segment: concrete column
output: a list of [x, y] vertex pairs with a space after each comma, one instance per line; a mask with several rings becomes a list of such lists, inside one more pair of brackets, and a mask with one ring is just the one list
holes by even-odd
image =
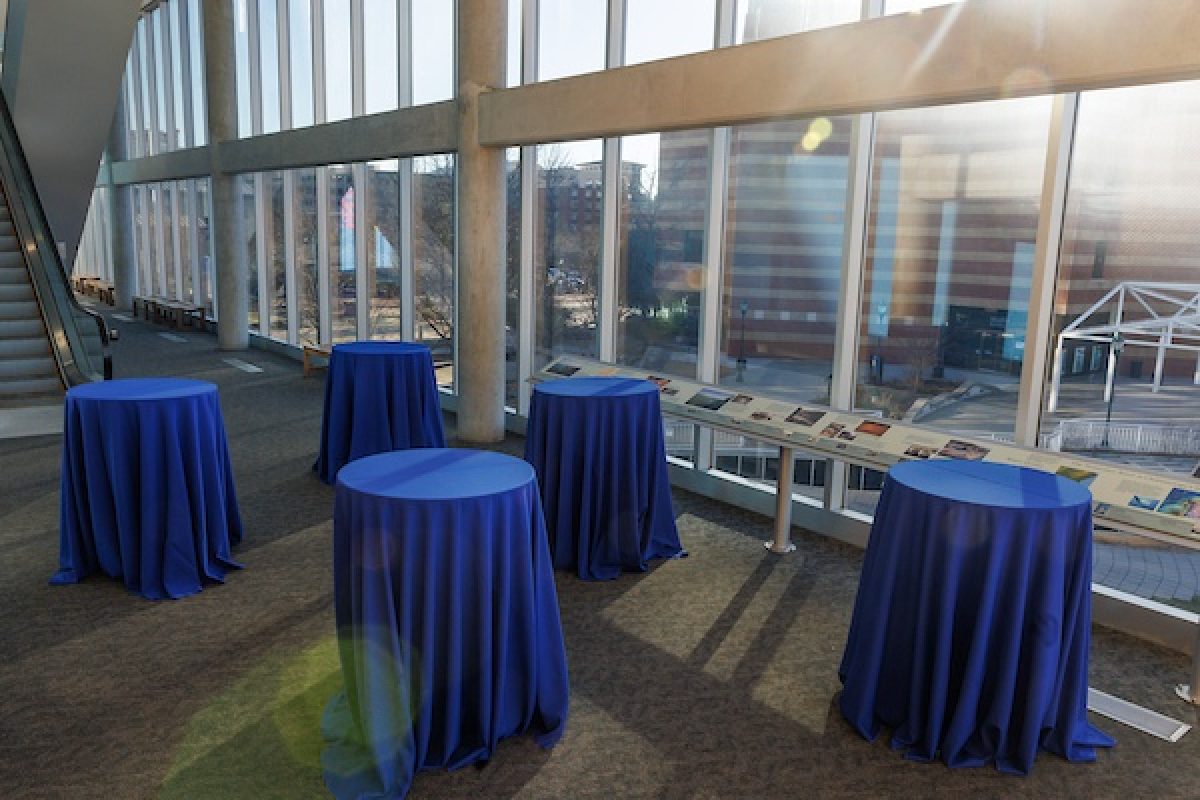
[[[132, 186], [114, 186], [110, 166], [105, 172], [105, 185], [109, 193], [108, 214], [108, 225], [111, 236], [113, 263], [113, 281], [115, 289], [115, 305], [118, 310], [129, 311], [132, 307], [132, 300], [136, 287], [136, 268], [137, 260], [133, 229], [132, 198]], [[109, 165], [114, 162], [128, 159], [128, 139], [125, 127], [126, 112], [125, 103], [125, 94], [122, 90], [118, 95], [118, 100], [107, 147]]]
[[459, 397], [458, 430], [462, 441], [480, 443], [500, 441], [504, 436], [505, 344], [505, 193], [504, 154], [501, 148], [482, 148], [478, 143], [478, 100], [481, 93], [505, 85], [506, 7], [504, 0], [459, 0], [457, 19], [459, 137], [458, 158], [458, 269], [456, 331], [458, 340], [456, 370]]
[[248, 346], [248, 290], [246, 266], [237, 256], [240, 237], [237, 210], [237, 177], [221, 171], [220, 144], [237, 138], [237, 104], [236, 100], [233, 3], [227, 2], [205, 2], [203, 8], [207, 121], [211, 159], [211, 234], [213, 245], [216, 302], [218, 315], [218, 347], [222, 350], [245, 350]]

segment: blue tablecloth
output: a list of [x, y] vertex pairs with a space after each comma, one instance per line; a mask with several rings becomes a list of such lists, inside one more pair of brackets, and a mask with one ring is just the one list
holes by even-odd
[[528, 422], [525, 456], [537, 472], [555, 568], [576, 570], [581, 579], [596, 580], [616, 578], [622, 570], [645, 571], [648, 559], [684, 556], [673, 514], [657, 385], [647, 381], [604, 377], [582, 377], [548, 381], [534, 387]]
[[865, 737], [873, 740], [882, 724], [893, 729], [892, 745], [916, 760], [940, 758], [951, 767], [994, 764], [1003, 771], [1026, 774], [1040, 747], [1075, 761], [1094, 761], [1096, 746], [1112, 746], [1113, 740], [1089, 724], [1086, 714], [1092, 565], [1090, 493], [1079, 483], [1036, 470], [983, 462], [931, 461], [898, 464], [887, 475], [871, 532], [847, 643], [839, 673], [845, 687], [838, 702], [846, 719]]
[[166, 378], [113, 380], [76, 386], [66, 393], [60, 503], [60, 568], [50, 583], [73, 584], [97, 569], [122, 579], [129, 589], [151, 599], [178, 598], [201, 591], [203, 581], [222, 581], [228, 570], [241, 566], [230, 559], [230, 543], [242, 540], [242, 529], [216, 385], [202, 381]]
[[334, 517], [335, 610], [345, 691], [331, 700], [322, 726], [328, 745], [322, 756], [326, 785], [338, 798], [403, 797], [417, 770], [453, 769], [490, 758], [500, 738], [531, 731], [544, 748], [558, 742], [569, 712], [567, 670], [554, 581], [533, 471], [525, 462], [502, 454], [462, 449], [413, 449], [368, 457], [348, 464], [337, 476]]
[[427, 346], [412, 343], [385, 341], [358, 341], [334, 346], [329, 360], [319, 454], [314, 468], [323, 482], [332, 485], [339, 469], [354, 459], [382, 452], [420, 447], [445, 447], [445, 438], [431, 355]]

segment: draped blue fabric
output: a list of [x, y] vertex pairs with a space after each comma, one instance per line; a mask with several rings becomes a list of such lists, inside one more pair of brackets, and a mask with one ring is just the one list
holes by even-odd
[[678, 536], [671, 501], [658, 387], [649, 381], [603, 377], [581, 377], [544, 382], [534, 387], [527, 429], [525, 456], [537, 472], [555, 568], [576, 570], [580, 579], [603, 580], [616, 578], [622, 571], [646, 571], [648, 559], [685, 556]]
[[205, 581], [223, 581], [228, 570], [241, 567], [230, 558], [230, 542], [239, 542], [243, 535], [217, 389], [212, 383], [185, 379], [125, 379], [86, 384], [72, 388], [66, 393], [60, 500], [60, 568], [51, 579], [51, 584], [74, 584], [96, 570], [121, 578], [129, 589], [149, 599], [180, 598], [200, 591]]
[[934, 461], [899, 463], [887, 475], [871, 531], [847, 643], [839, 673], [845, 687], [838, 702], [846, 719], [865, 737], [873, 740], [882, 725], [893, 729], [892, 745], [914, 760], [940, 759], [953, 768], [994, 763], [1001, 771], [1028, 774], [1040, 747], [1074, 761], [1094, 761], [1096, 746], [1111, 746], [1114, 740], [1089, 724], [1086, 711], [1091, 608], [1092, 528], [1089, 491], [1078, 483], [1037, 470], [984, 462]]
[[327, 746], [321, 757], [327, 786], [337, 798], [403, 798], [417, 770], [454, 769], [490, 758], [500, 738], [531, 731], [543, 747], [552, 747], [562, 735], [568, 712], [568, 677], [555, 585], [533, 470], [519, 459], [484, 451], [426, 448], [380, 454], [351, 462], [337, 476], [334, 516], [335, 613], [345, 689], [329, 702], [322, 725]]
[[445, 438], [431, 354], [426, 346], [412, 343], [385, 341], [359, 341], [333, 346], [326, 383], [319, 455], [314, 468], [323, 482], [332, 485], [340, 468], [353, 460], [381, 452], [422, 447], [445, 447]]

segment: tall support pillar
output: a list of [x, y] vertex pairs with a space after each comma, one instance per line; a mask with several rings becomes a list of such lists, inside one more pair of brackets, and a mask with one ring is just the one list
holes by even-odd
[[458, 0], [457, 75], [459, 119], [458, 172], [459, 176], [458, 211], [457, 349], [458, 429], [461, 440], [477, 443], [496, 442], [504, 438], [505, 342], [505, 169], [503, 148], [482, 148], [478, 143], [478, 98], [482, 92], [505, 85], [507, 10], [504, 0]]
[[[132, 309], [132, 299], [136, 289], [136, 268], [137, 260], [134, 241], [132, 203], [132, 186], [114, 186], [110, 167], [105, 172], [105, 183], [109, 196], [107, 207], [109, 232], [111, 236], [113, 276], [115, 306], [119, 310], [127, 311]], [[110, 132], [106, 165], [129, 158], [127, 133], [125, 127], [126, 114], [125, 101], [125, 92], [118, 92], [117, 106]]]
[[238, 257], [237, 177], [223, 172], [220, 161], [220, 143], [237, 139], [237, 110], [234, 68], [235, 62], [233, 4], [228, 2], [203, 2], [207, 114], [211, 159], [211, 212], [210, 222], [216, 283], [215, 292], [218, 313], [217, 334], [219, 350], [245, 350], [248, 346], [248, 292], [246, 266]]

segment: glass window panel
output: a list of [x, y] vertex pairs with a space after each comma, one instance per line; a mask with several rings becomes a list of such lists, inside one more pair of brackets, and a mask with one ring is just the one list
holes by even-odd
[[412, 72], [413, 106], [446, 100], [454, 98], [455, 14], [454, 2], [447, 1], [436, 3], [412, 3]]
[[164, 152], [174, 149], [175, 131], [169, 129], [168, 109], [171, 80], [167, 24], [167, 16], [162, 8], [151, 15], [152, 24], [150, 30], [152, 34], [154, 58], [154, 76], [157, 118], [157, 140], [159, 144], [159, 152]]
[[256, 196], [254, 175], [238, 175], [237, 180], [237, 215], [240, 230], [238, 256], [243, 262], [241, 266], [244, 271], [248, 293], [248, 327], [251, 332], [256, 333], [260, 332], [260, 313], [257, 252], [258, 244], [255, 202]]
[[626, 0], [625, 16], [626, 24], [625, 47], [625, 64], [633, 64], [711, 49], [714, 45], [716, 10], [716, 0]]
[[294, 171], [294, 193], [292, 198], [295, 236], [295, 266], [298, 309], [298, 343], [319, 343], [319, 279], [318, 256], [317, 173], [316, 169], [303, 169]]
[[455, 161], [453, 155], [439, 155], [412, 159], [412, 239], [414, 271], [416, 323], [415, 339], [428, 345], [432, 351], [439, 385], [453, 387], [455, 268]]
[[506, 337], [505, 345], [506, 375], [505, 404], [515, 409], [518, 403], [519, 373], [518, 339], [520, 320], [521, 198], [520, 163], [520, 148], [507, 148], [506, 153]]
[[522, 48], [522, 0], [508, 0], [506, 85], [510, 87], [521, 85]]
[[788, 0], [784, 3], [777, 0], [738, 0], [735, 27], [735, 41], [739, 44], [833, 26], [855, 21], [860, 18], [861, 0]]
[[603, 207], [603, 165], [601, 140], [542, 145], [537, 148], [538, 193], [534, 220], [535, 362], [531, 367], [536, 370], [560, 354], [568, 353], [598, 358], [599, 284]]
[[165, 298], [175, 299], [175, 281], [173, 245], [173, 221], [171, 213], [171, 198], [170, 183], [158, 183], [155, 188], [156, 240], [155, 238], [156, 269], [158, 273], [161, 289], [159, 294]]
[[258, 18], [261, 98], [262, 106], [262, 133], [271, 133], [279, 131], [281, 126], [281, 117], [277, 12], [277, 0], [258, 0], [259, 4]]
[[151, 53], [147, 39], [148, 19], [142, 16], [138, 23], [139, 60], [141, 116], [144, 141], [142, 150], [143, 154], [153, 154], [158, 152], [153, 132], [151, 111], [152, 107], [151, 94]]
[[276, 171], [264, 175], [264, 188], [268, 196], [265, 221], [267, 227], [261, 238], [264, 246], [268, 247], [266, 264], [268, 271], [266, 286], [270, 296], [264, 299], [264, 313], [269, 313], [268, 328], [270, 338], [287, 341], [287, 317], [288, 301], [286, 281], [286, 254], [284, 217], [285, 209], [284, 173]]
[[604, 69], [606, 64], [607, 5], [605, 0], [541, 0], [538, 4], [538, 80], [547, 80]]
[[211, 210], [210, 203], [210, 190], [211, 182], [208, 177], [194, 181], [198, 252], [200, 261], [200, 276], [203, 288], [201, 293], [203, 304], [214, 319], [216, 318], [214, 291], [215, 284], [211, 254], [210, 221]]
[[725, 269], [722, 288], [720, 382], [731, 385], [751, 387], [799, 402], [827, 403], [837, 322], [848, 167], [849, 118], [837, 117], [736, 127], [731, 134], [725, 249]]
[[310, 0], [289, 0], [289, 48], [290, 66], [292, 127], [302, 127], [314, 124], [314, 86], [312, 54], [312, 14]]
[[193, 281], [192, 236], [193, 232], [192, 210], [194, 201], [189, 181], [179, 181], [175, 183], [176, 190], [177, 234], [180, 241], [180, 272], [182, 280], [181, 297], [184, 302], [196, 303]]
[[179, 2], [166, 5], [166, 12], [169, 16], [171, 65], [170, 63], [174, 114], [173, 148], [184, 148], [187, 144], [185, 133], [185, 104], [186, 100], [183, 83], [183, 55], [181, 36], [180, 15], [187, 12]]
[[252, 122], [250, 81], [249, 31], [248, 10], [247, 3], [254, 0], [235, 0], [235, 34], [234, 38], [235, 52], [235, 85], [237, 97], [238, 138], [245, 138], [253, 134]]
[[364, 79], [365, 113], [375, 113], [398, 108], [398, 51], [397, 0], [364, 0]]
[[135, 158], [143, 155], [140, 150], [137, 102], [137, 96], [135, 68], [136, 37], [127, 60], [127, 65], [123, 78], [122, 89], [124, 97], [125, 124], [126, 130], [126, 158]]
[[356, 339], [356, 305], [355, 210], [356, 194], [351, 165], [332, 165], [327, 168], [329, 197], [327, 227], [331, 329], [334, 343]]
[[[693, 378], [697, 377], [699, 330], [703, 304], [711, 132], [706, 130], [624, 137], [621, 142], [620, 240], [618, 247], [618, 297], [617, 362]], [[592, 202], [592, 198], [579, 198], [580, 203]]]
[[[858, 407], [948, 431], [979, 436], [1009, 436], [1013, 430], [1021, 368], [1051, 102], [1049, 96], [879, 114], [872, 163], [870, 217], [859, 345]], [[955, 402], [930, 403], [938, 398], [958, 398]]]
[[367, 163], [367, 193], [366, 222], [368, 234], [366, 250], [370, 329], [369, 337], [379, 339], [402, 339], [401, 320], [402, 293], [400, 244], [400, 162], [394, 159]]
[[[1044, 447], [1132, 465], [1186, 481], [1200, 476], [1195, 448], [1183, 446], [1200, 426], [1200, 253], [1200, 198], [1197, 194], [1196, 142], [1200, 136], [1200, 82], [1186, 82], [1086, 92], [1080, 96], [1059, 260], [1051, 337], [1048, 343], [1048, 378], [1040, 441]], [[1093, 580], [1140, 596], [1194, 610], [1200, 597], [1170, 576], [1192, 569], [1194, 562], [1179, 548], [1097, 529]], [[1173, 505], [1174, 512], [1195, 517], [1200, 511], [1186, 503]], [[1139, 506], [1153, 508], [1168, 498], [1143, 495]], [[1149, 292], [1138, 284], [1157, 283]], [[1069, 325], [1074, 336], [1060, 336]]]
[[188, 0], [188, 19], [189, 53], [191, 69], [191, 97], [193, 113], [192, 143], [196, 146], [203, 146], [207, 141], [207, 124], [206, 111], [203, 24], [201, 17], [201, 0]]
[[324, 0], [324, 55], [326, 108], [325, 121], [334, 121], [350, 117], [352, 113], [351, 23], [350, 0]]

